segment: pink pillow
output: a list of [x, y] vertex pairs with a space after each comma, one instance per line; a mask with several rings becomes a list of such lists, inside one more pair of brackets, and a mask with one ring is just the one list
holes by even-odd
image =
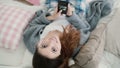
[[28, 2], [33, 5], [40, 5], [40, 0], [25, 0]]
[[29, 21], [30, 21], [34, 14], [33, 12], [27, 11], [23, 9], [17, 7], [9, 6], [1, 4], [0, 5], [0, 47], [11, 49], [13, 50], [17, 48], [19, 44], [19, 42], [20, 40], [24, 29], [27, 25]]

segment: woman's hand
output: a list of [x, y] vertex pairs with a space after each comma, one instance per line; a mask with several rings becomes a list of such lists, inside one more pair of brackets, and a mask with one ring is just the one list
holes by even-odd
[[72, 16], [74, 9], [75, 11], [74, 7], [69, 4], [68, 5], [67, 15], [66, 13], [67, 16]]
[[52, 15], [47, 17], [48, 20], [54, 20], [58, 18], [60, 15], [61, 17], [61, 13], [62, 11], [61, 9], [58, 13], [57, 10], [59, 9], [55, 8], [54, 13]]

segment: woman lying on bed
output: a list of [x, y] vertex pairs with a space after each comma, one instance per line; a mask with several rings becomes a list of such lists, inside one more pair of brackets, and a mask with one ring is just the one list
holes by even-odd
[[33, 53], [34, 53], [33, 62], [33, 67], [36, 68], [58, 68], [56, 67], [63, 68], [68, 68], [68, 64], [69, 58], [74, 57], [77, 53], [82, 45], [86, 42], [90, 34], [89, 28], [90, 30], [90, 25], [86, 22], [80, 19], [73, 11], [73, 6], [72, 8], [69, 4], [68, 7], [67, 16], [62, 16], [61, 11], [57, 12], [57, 10], [56, 9], [52, 15], [51, 15], [48, 13], [43, 11], [39, 11], [37, 12], [37, 16], [31, 21], [27, 29], [25, 30], [24, 35], [24, 41], [29, 50]]
[[[65, 16], [61, 14], [62, 11], [57, 12], [57, 8], [51, 15], [49, 12], [45, 11], [38, 11], [33, 19], [29, 24], [24, 33], [24, 41], [26, 46], [29, 50], [30, 52], [34, 54], [33, 59], [33, 68], [69, 68], [69, 64], [68, 66], [69, 60], [70, 58], [74, 59], [74, 58], [77, 54], [82, 46], [86, 43], [89, 37], [91, 28], [95, 28], [97, 26], [89, 26], [94, 24], [90, 24], [81, 18], [73, 11], [73, 7], [69, 4], [68, 5], [68, 10]], [[95, 24], [99, 23], [97, 22], [93, 23]]]

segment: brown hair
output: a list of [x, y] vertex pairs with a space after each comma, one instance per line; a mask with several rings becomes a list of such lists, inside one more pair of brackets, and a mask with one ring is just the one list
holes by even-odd
[[79, 31], [72, 26], [73, 25], [69, 25], [66, 27], [62, 29], [64, 29], [63, 33], [60, 38], [62, 48], [61, 51], [61, 55], [58, 57], [54, 59], [49, 59], [39, 54], [37, 50], [36, 51], [33, 57], [33, 67], [36, 68], [69, 68], [68, 64], [69, 60], [69, 59], [72, 55], [75, 48], [77, 48], [78, 45], [80, 40], [80, 31]]
[[72, 26], [73, 25], [68, 25], [64, 30], [63, 34], [60, 39], [62, 47], [61, 52], [63, 59], [64, 57], [64, 61], [61, 65], [60, 68], [69, 68], [68, 65], [69, 58], [71, 57], [73, 53], [75, 48], [77, 48], [78, 45], [80, 41], [80, 31], [79, 31]]

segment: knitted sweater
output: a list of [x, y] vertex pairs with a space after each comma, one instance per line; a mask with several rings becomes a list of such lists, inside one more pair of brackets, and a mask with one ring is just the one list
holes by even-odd
[[[90, 5], [90, 7], [95, 7], [93, 8], [89, 8], [89, 10], [86, 16], [86, 20], [81, 16], [77, 16], [74, 12], [73, 15], [70, 17], [66, 17], [66, 20], [76, 28], [79, 30], [80, 30], [81, 34], [80, 46], [78, 49], [76, 49], [77, 52], [80, 48], [82, 44], [83, 45], [86, 41], [87, 43], [88, 37], [89, 39], [90, 31], [91, 31], [97, 26], [99, 19], [107, 15], [111, 12], [112, 6], [111, 8], [112, 4], [109, 0], [99, 0], [97, 1], [93, 1]], [[48, 12], [44, 11], [41, 10], [41, 11], [36, 12], [36, 14], [32, 20], [30, 22], [28, 26], [24, 32], [24, 39], [23, 39], [26, 46], [31, 53], [34, 53], [36, 48], [37, 43], [40, 39], [40, 35], [41, 35], [45, 27], [51, 23], [52, 23], [52, 22], [46, 19], [46, 16], [50, 15], [49, 14]]]
[[[29, 24], [25, 31], [24, 32], [24, 36], [23, 34], [24, 38], [23, 39], [26, 46], [31, 53], [34, 53], [36, 48], [36, 46], [38, 42], [39, 40], [40, 42], [40, 37], [45, 27], [51, 24], [53, 22], [48, 20], [47, 20], [46, 16], [50, 14], [49, 13], [45, 11], [38, 11], [35, 16]], [[65, 17], [65, 18], [69, 23], [70, 24], [72, 25], [79, 30], [80, 30], [81, 34], [80, 38], [81, 36], [81, 38], [79, 46], [83, 45], [87, 40], [89, 37], [90, 33], [89, 29], [90, 31], [90, 25], [84, 20], [78, 16], [74, 13], [73, 14], [73, 15], [69, 17]], [[80, 48], [76, 49], [76, 50], [80, 50], [78, 49]]]

